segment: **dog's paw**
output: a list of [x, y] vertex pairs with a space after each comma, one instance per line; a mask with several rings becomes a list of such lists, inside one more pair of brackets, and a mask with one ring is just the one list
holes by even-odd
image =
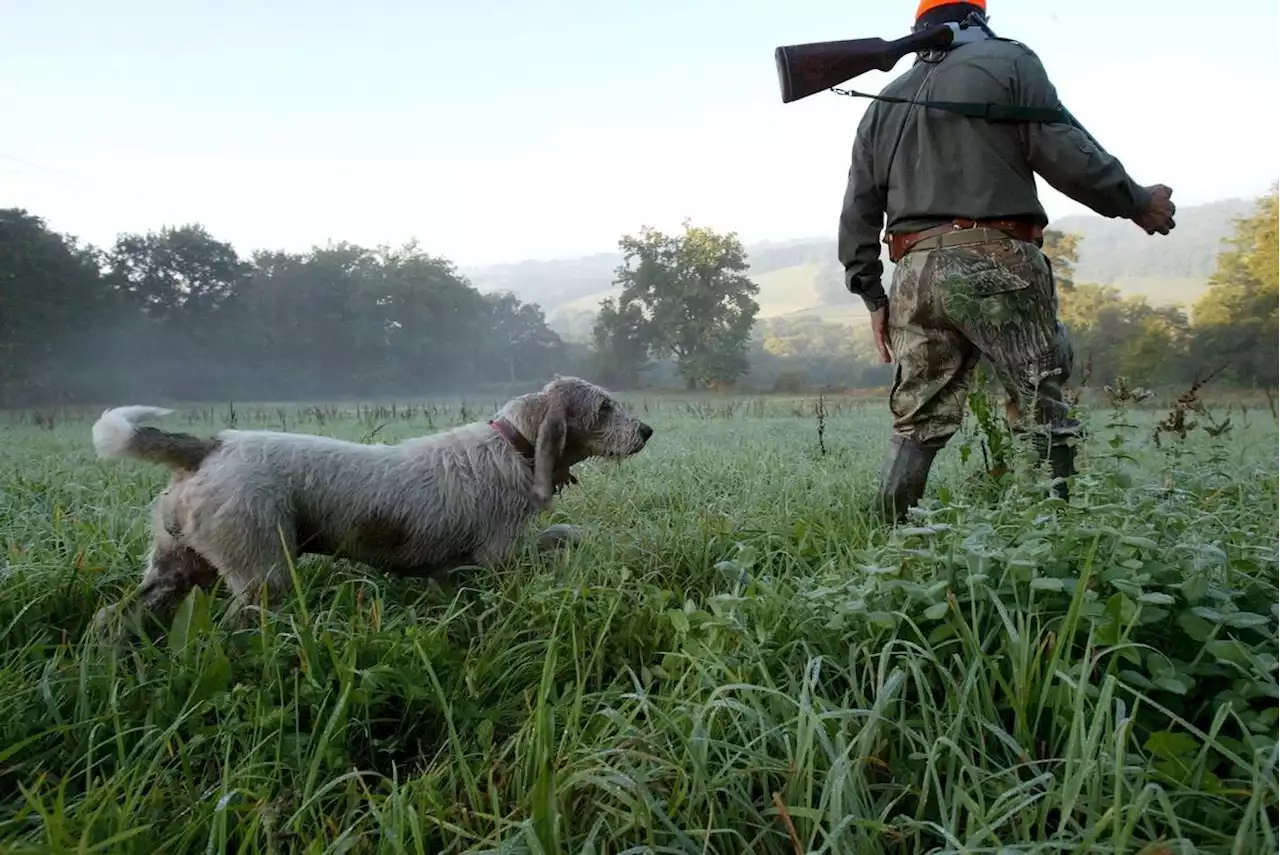
[[118, 603], [100, 608], [95, 614], [89, 626], [89, 634], [98, 640], [109, 643], [118, 643], [126, 640], [134, 629], [132, 623], [135, 617], [131, 611], [122, 609]]
[[548, 510], [552, 506], [554, 495], [554, 489], [546, 490], [536, 485], [532, 490], [530, 498], [533, 504], [540, 510]]
[[582, 540], [581, 529], [577, 526], [566, 524], [556, 524], [548, 527], [538, 534], [537, 539], [538, 552], [546, 552], [572, 545], [577, 545]]
[[225, 617], [226, 627], [234, 632], [250, 631], [258, 627], [267, 613], [258, 605], [237, 600], [232, 603]]
[[91, 630], [98, 634], [108, 629], [119, 607], [115, 605], [101, 607], [95, 614], [91, 624]]

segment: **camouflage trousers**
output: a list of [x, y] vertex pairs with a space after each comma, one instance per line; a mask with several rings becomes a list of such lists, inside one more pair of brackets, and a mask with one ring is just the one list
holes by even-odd
[[1065, 330], [1057, 319], [1057, 294], [1049, 260], [1037, 247], [982, 228], [951, 233], [923, 241], [896, 264], [889, 296], [889, 332], [896, 368], [890, 399], [894, 433], [927, 446], [941, 447], [959, 430], [966, 408], [966, 397], [974, 367], [985, 356], [1008, 395], [1006, 412], [1016, 433], [1037, 426], [1048, 429], [1050, 446], [1064, 444], [1067, 437], [1079, 435], [1080, 423], [1070, 417], [1063, 390], [1072, 370], [1073, 351]]

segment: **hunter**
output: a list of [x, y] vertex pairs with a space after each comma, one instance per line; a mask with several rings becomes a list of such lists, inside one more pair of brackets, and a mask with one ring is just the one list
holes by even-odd
[[[923, 495], [935, 457], [960, 427], [971, 374], [981, 356], [988, 358], [1008, 396], [1006, 408], [1013, 431], [1031, 434], [1041, 456], [1048, 458], [1055, 494], [1066, 501], [1080, 424], [1070, 416], [1063, 389], [1072, 371], [1072, 346], [1057, 316], [1057, 295], [1051, 264], [1041, 250], [1047, 217], [1038, 197], [1033, 174], [1039, 174], [1054, 188], [1105, 217], [1129, 219], [1149, 233], [1167, 235], [1174, 225], [1170, 187], [1138, 185], [1120, 162], [1073, 122], [989, 121], [917, 104], [921, 101], [969, 102], [1064, 110], [1038, 56], [1021, 43], [993, 36], [986, 26], [986, 1], [921, 0], [914, 30], [969, 20], [969, 40], [944, 51], [921, 53], [908, 71], [888, 84], [877, 97], [903, 98], [906, 103], [872, 100], [857, 129], [839, 227], [838, 251], [848, 290], [866, 303], [880, 360], [897, 363], [888, 403], [893, 417], [890, 451], [882, 473], [876, 508], [888, 522], [900, 522]], [[879, 241], [882, 227], [894, 269], [890, 295], [883, 291]]]

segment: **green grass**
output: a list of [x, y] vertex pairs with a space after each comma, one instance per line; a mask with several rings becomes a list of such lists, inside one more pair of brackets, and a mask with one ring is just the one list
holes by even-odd
[[[0, 846], [5, 852], [768, 853], [1275, 853], [1277, 846], [1277, 428], [1267, 409], [1234, 409], [1230, 433], [1151, 441], [1156, 414], [1093, 409], [1069, 508], [1045, 497], [1047, 477], [1026, 466], [995, 487], [979, 470], [983, 452], [968, 431], [941, 456], [922, 515], [896, 532], [872, 526], [866, 514], [889, 430], [884, 405], [828, 400], [821, 454], [812, 401], [777, 399], [633, 399], [657, 430], [648, 450], [621, 465], [587, 464], [548, 518], [585, 525], [589, 538], [578, 550], [433, 583], [395, 579], [355, 565], [304, 557], [294, 597], [252, 632], [222, 627], [226, 597], [192, 595], [169, 627], [132, 642], [106, 643], [85, 633], [94, 611], [132, 589], [147, 545], [144, 508], [167, 477], [157, 466], [92, 458], [88, 415], [10, 416], [0, 431]], [[461, 420], [457, 407], [406, 411], [240, 408], [237, 423], [391, 441]], [[193, 432], [222, 427], [223, 412], [206, 409], [170, 421]]]

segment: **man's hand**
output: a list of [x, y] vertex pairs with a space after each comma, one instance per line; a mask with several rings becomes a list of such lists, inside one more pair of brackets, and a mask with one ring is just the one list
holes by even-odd
[[892, 363], [892, 356], [889, 345], [888, 308], [885, 306], [870, 312], [871, 323], [874, 340], [881, 359], [882, 363]]
[[1167, 235], [1175, 226], [1173, 218], [1176, 208], [1171, 199], [1172, 190], [1168, 186], [1159, 184], [1146, 188], [1151, 194], [1149, 202], [1143, 211], [1133, 218], [1133, 222], [1150, 234], [1156, 234]]

